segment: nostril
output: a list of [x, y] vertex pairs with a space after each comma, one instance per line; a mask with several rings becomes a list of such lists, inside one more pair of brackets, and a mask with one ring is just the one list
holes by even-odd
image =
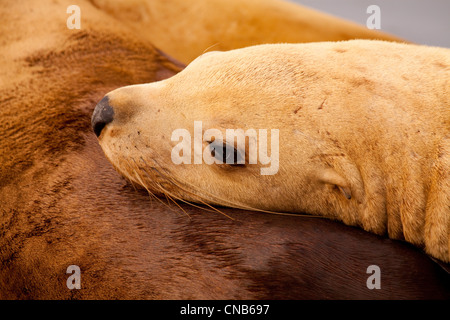
[[101, 132], [105, 126], [113, 120], [114, 116], [114, 112], [113, 108], [109, 104], [109, 99], [106, 95], [96, 106], [93, 113], [91, 121], [92, 127], [97, 137], [101, 134]]

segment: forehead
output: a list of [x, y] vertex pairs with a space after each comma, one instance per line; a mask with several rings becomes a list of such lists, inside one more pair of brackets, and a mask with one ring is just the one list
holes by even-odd
[[283, 74], [288, 70], [296, 69], [299, 64], [303, 51], [299, 45], [285, 44], [267, 44], [226, 51], [216, 51], [208, 52], [198, 57], [193, 61], [188, 66], [182, 73], [196, 72], [206, 72], [210, 71], [216, 73], [227, 73], [232, 74], [235, 72], [243, 72], [247, 75], [255, 76], [264, 72], [266, 77], [274, 73], [279, 74]]
[[224, 61], [224, 57], [222, 56], [229, 54], [229, 52], [215, 51], [210, 51], [212, 52], [207, 52], [199, 56], [190, 63], [185, 69], [191, 70], [192, 69], [204, 69], [219, 65], [223, 65]]
[[188, 78], [191, 82], [196, 80], [208, 82], [218, 80], [226, 83], [236, 78], [241, 78], [254, 73], [255, 69], [260, 69], [264, 65], [261, 60], [261, 55], [258, 54], [249, 56], [247, 50], [232, 50], [223, 52], [219, 51], [209, 52], [198, 57], [187, 66], [179, 75]]

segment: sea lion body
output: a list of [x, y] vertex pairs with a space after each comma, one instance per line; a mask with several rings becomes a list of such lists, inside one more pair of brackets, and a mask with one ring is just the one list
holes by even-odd
[[[164, 201], [150, 200], [146, 192], [137, 191], [118, 174], [106, 159], [90, 126], [90, 119], [95, 105], [107, 92], [122, 86], [165, 79], [183, 68], [119, 20], [111, 17], [97, 6], [98, 1], [76, 1], [81, 10], [81, 29], [68, 29], [66, 23], [71, 14], [65, 13], [74, 2], [68, 0], [22, 1], [4, 0], [0, 12], [2, 43], [0, 49], [0, 214], [0, 299], [302, 299], [448, 299], [450, 295], [450, 277], [436, 263], [408, 244], [392, 241], [337, 223], [323, 219], [255, 214], [241, 210], [221, 208], [221, 211], [235, 220], [180, 203], [181, 209]], [[365, 270], [374, 263], [381, 268], [381, 290], [370, 290], [365, 283], [370, 276]], [[68, 282], [73, 275], [67, 271], [72, 264], [80, 267], [81, 289], [69, 289]], [[186, 16], [175, 16], [171, 21], [185, 23]], [[182, 48], [185, 43], [181, 34], [174, 42]], [[188, 25], [199, 22], [195, 15]]]
[[[107, 125], [100, 136], [100, 143], [107, 157], [124, 176], [156, 193], [164, 193], [174, 198], [242, 208], [286, 212], [302, 212], [329, 217], [377, 234], [387, 234], [394, 239], [403, 239], [425, 249], [427, 253], [449, 263], [450, 198], [450, 94], [450, 53], [448, 49], [366, 40], [355, 40], [346, 42], [301, 44], [263, 45], [225, 52], [210, 53], [198, 58], [179, 74], [161, 82], [120, 88], [107, 95], [108, 102], [114, 111], [114, 120]], [[170, 157], [171, 151], [178, 142], [171, 140], [172, 133], [179, 128], [185, 128], [194, 136], [194, 121], [202, 121], [202, 133], [213, 128], [225, 133], [225, 129], [279, 129], [279, 169], [274, 175], [260, 175], [261, 164], [229, 165], [174, 164]], [[202, 152], [212, 141], [202, 141]]]
[[150, 42], [158, 48], [184, 63], [189, 63], [205, 51], [216, 50], [225, 51], [265, 43], [297, 43], [323, 41], [334, 41], [356, 39], [374, 39], [394, 41], [404, 41], [398, 37], [376, 30], [370, 30], [366, 26], [287, 1], [282, 0], [198, 0], [194, 1], [174, 0], [117, 0], [113, 2], [106, 0], [95, 0], [94, 5], [105, 13], [118, 20], [128, 27], [132, 28], [135, 34]]

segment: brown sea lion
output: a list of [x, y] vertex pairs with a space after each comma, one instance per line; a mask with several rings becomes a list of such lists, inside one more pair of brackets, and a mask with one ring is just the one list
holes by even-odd
[[[87, 1], [76, 1], [81, 10], [81, 30], [68, 30], [66, 9], [73, 1], [5, 1], [1, 2], [0, 19], [0, 207], [0, 299], [337, 299], [425, 299], [450, 297], [450, 277], [436, 264], [411, 246], [378, 237], [344, 225], [321, 219], [264, 215], [241, 210], [221, 208], [222, 212], [235, 219], [179, 203], [190, 219], [177, 206], [149, 200], [146, 192], [137, 191], [118, 174], [106, 159], [90, 126], [90, 119], [94, 106], [107, 91], [130, 84], [161, 80], [178, 72], [182, 67], [118, 20], [113, 19]], [[80, 266], [81, 274], [81, 289], [69, 289], [67, 269], [72, 265]], [[381, 270], [381, 289], [368, 289], [369, 265], [378, 265]]]
[[366, 27], [319, 11], [284, 0], [201, 0], [192, 1], [178, 0], [118, 0], [114, 1], [104, 0], [92, 0], [95, 6], [133, 29], [136, 34], [182, 62], [188, 63], [204, 52], [211, 49], [222, 51], [267, 43], [294, 43], [347, 40], [354, 39], [374, 39], [394, 41], [404, 41], [398, 37], [376, 30], [370, 30]]
[[[93, 125], [100, 137], [100, 143], [107, 157], [124, 176], [154, 192], [166, 194], [174, 198], [241, 208], [289, 212], [303, 212], [332, 218], [377, 234], [388, 234], [391, 239], [404, 239], [444, 262], [449, 262], [450, 202], [450, 49], [367, 40], [302, 44], [263, 45], [225, 52], [210, 53], [198, 58], [179, 74], [161, 82], [120, 88], [108, 94], [97, 107], [93, 117]], [[268, 168], [260, 162], [252, 165], [250, 142], [239, 146], [225, 137], [230, 129], [279, 131], [271, 140], [272, 162]], [[195, 160], [210, 153], [223, 157], [223, 152], [217, 149], [217, 138], [220, 146], [230, 145], [235, 158], [242, 157], [242, 165], [207, 163]], [[180, 152], [180, 140], [189, 146], [182, 151], [184, 159], [175, 161], [172, 156]], [[174, 133], [184, 129], [189, 137]], [[252, 137], [261, 141], [263, 134], [259, 131], [259, 136]], [[194, 144], [191, 158], [191, 136]], [[274, 168], [269, 174], [262, 171]]]

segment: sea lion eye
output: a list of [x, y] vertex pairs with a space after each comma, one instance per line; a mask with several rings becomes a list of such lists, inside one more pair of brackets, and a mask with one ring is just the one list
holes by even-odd
[[213, 141], [208, 143], [211, 149], [211, 155], [217, 159], [221, 164], [236, 165], [241, 165], [245, 164], [245, 158], [239, 150], [234, 147], [222, 142], [218, 141]]

